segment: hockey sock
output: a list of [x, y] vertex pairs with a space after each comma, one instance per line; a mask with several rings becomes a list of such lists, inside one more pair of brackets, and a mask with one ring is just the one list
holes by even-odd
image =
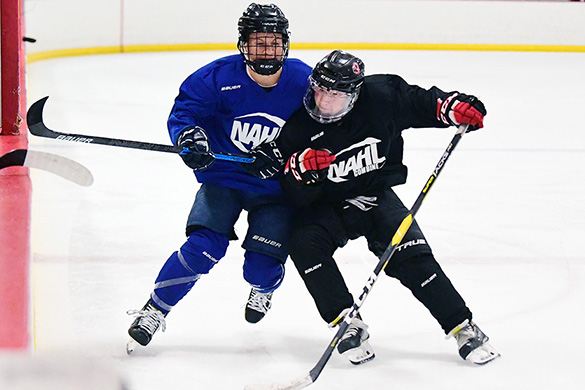
[[207, 274], [216, 263], [225, 255], [229, 241], [226, 237], [207, 229], [200, 229], [193, 232], [181, 248], [170, 256], [162, 268], [155, 282], [155, 287], [151, 297], [156, 306], [165, 313], [169, 312], [175, 304], [188, 293], [202, 274]]
[[256, 252], [246, 251], [245, 256], [245, 260], [243, 270], [244, 279], [257, 291], [263, 293], [267, 293], [276, 290], [280, 285], [284, 277], [284, 266], [281, 261], [273, 257]]

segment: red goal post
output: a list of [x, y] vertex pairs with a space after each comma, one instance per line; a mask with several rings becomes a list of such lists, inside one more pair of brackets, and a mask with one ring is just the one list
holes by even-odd
[[0, 10], [1, 16], [0, 25], [2, 30], [0, 46], [1, 48], [1, 61], [0, 65], [1, 75], [1, 124], [0, 135], [19, 135], [21, 132], [21, 127], [25, 109], [25, 90], [24, 86], [25, 76], [25, 62], [23, 38], [23, 0], [0, 0]]
[[[2, 300], [0, 307], [0, 354], [5, 350], [29, 350], [32, 344], [30, 306], [31, 297], [30, 290], [30, 248], [31, 184], [27, 167], [9, 167], [0, 171], [0, 296]], [[23, 7], [24, 0], [0, 0], [1, 56], [0, 69], [1, 77], [0, 81], [1, 93], [0, 97], [1, 115], [0, 142], [0, 156], [14, 149], [26, 149], [28, 144], [24, 121], [26, 110], [25, 70]]]

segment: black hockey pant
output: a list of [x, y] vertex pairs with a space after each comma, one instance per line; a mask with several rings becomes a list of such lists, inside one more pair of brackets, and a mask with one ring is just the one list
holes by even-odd
[[[295, 224], [290, 243], [290, 256], [313, 299], [322, 318], [329, 323], [335, 320], [342, 311], [352, 305], [354, 300], [333, 257], [335, 251], [346, 244], [349, 239], [355, 239], [363, 236], [368, 240], [368, 248], [379, 258], [389, 244], [392, 237], [408, 211], [392, 190], [388, 190], [376, 200], [378, 205], [366, 211], [351, 205], [336, 207], [322, 204], [300, 215]], [[399, 280], [427, 308], [443, 329], [446, 334], [466, 319], [471, 319], [471, 313], [464, 301], [434, 258], [424, 236], [415, 221], [407, 233], [398, 249], [385, 269], [386, 274]]]

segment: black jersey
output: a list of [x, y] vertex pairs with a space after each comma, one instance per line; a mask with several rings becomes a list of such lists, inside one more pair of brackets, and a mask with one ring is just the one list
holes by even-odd
[[293, 153], [309, 148], [328, 150], [337, 157], [329, 168], [327, 179], [314, 185], [299, 184], [291, 175], [287, 175], [280, 181], [285, 190], [298, 205], [306, 205], [316, 202], [338, 202], [361, 195], [375, 195], [392, 186], [406, 182], [407, 168], [402, 162], [403, 146], [402, 131], [409, 128], [438, 127], [448, 127], [438, 117], [438, 107], [452, 92], [446, 93], [436, 87], [425, 89], [415, 85], [409, 85], [401, 77], [394, 75], [372, 75], [365, 77], [358, 100], [352, 110], [339, 121], [328, 124], [322, 124], [311, 118], [303, 107], [292, 115], [284, 126], [277, 142], [286, 162]]

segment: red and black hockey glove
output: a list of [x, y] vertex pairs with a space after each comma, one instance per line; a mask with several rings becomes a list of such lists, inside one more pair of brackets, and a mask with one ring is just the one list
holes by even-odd
[[286, 165], [284, 173], [287, 174], [292, 174], [296, 181], [306, 184], [312, 184], [317, 183], [323, 180], [327, 177], [328, 169], [332, 162], [335, 161], [335, 155], [333, 155], [326, 149], [318, 150], [308, 148], [302, 151], [294, 153], [289, 159]]
[[476, 130], [483, 127], [483, 121], [484, 117], [487, 113], [486, 109], [483, 103], [475, 96], [462, 94], [456, 92], [446, 98], [445, 101], [438, 99], [437, 104], [437, 118], [448, 125], [454, 125], [469, 124], [469, 131]]

